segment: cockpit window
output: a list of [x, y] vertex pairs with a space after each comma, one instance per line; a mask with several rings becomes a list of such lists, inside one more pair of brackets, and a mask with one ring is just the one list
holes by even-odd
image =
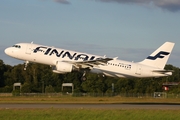
[[14, 45], [11, 47], [20, 48], [22, 47], [19, 45]]

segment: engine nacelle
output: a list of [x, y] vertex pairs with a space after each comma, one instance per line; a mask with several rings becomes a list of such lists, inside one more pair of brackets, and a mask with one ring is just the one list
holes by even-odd
[[55, 70], [51, 70], [55, 73], [62, 74], [66, 74], [66, 72], [62, 72]]
[[63, 73], [72, 72], [73, 68], [73, 65], [69, 63], [58, 61], [57, 61], [55, 70], [57, 74], [58, 73]]

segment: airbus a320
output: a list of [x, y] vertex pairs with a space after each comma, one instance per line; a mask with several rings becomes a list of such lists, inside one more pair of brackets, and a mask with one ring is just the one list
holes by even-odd
[[63, 74], [75, 71], [82, 71], [84, 77], [86, 72], [89, 72], [101, 74], [106, 76], [117, 77], [129, 78], [132, 77], [142, 78], [149, 77], [159, 77], [168, 76], [172, 75], [172, 70], [165, 70], [164, 68], [168, 60], [174, 46], [174, 43], [170, 42], [166, 42], [156, 50], [150, 55], [142, 61], [140, 62], [133, 62], [122, 60], [115, 58], [110, 58], [103, 56], [99, 56], [85, 53], [68, 50], [42, 45], [31, 43], [19, 43], [5, 49], [5, 53], [11, 57], [25, 61], [25, 70], [26, 68], [28, 63], [31, 62], [44, 64], [52, 66], [52, 68], [53, 72]]

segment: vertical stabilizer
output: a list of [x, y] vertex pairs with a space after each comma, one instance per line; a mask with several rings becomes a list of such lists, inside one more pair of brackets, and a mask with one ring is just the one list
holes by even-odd
[[172, 50], [174, 46], [174, 43], [170, 42], [166, 42], [161, 46], [149, 56], [144, 60], [140, 62], [139, 63], [153, 67], [159, 68], [160, 69], [164, 69], [164, 67], [166, 64], [168, 60]]

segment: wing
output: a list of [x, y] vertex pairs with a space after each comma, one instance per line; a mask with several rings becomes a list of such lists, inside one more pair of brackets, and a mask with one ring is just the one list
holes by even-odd
[[99, 65], [106, 65], [108, 61], [113, 60], [113, 58], [99, 58], [99, 59], [87, 61], [83, 61], [75, 62], [65, 61], [67, 62], [75, 65], [76, 67], [81, 68], [92, 68], [96, 66], [97, 67]]

